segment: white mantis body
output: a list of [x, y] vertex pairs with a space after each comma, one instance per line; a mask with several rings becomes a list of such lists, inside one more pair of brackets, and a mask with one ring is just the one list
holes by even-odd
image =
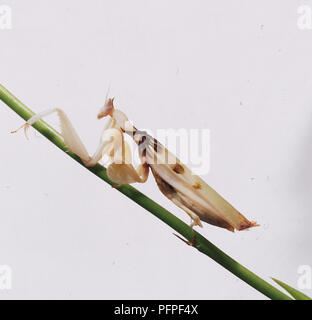
[[[110, 157], [111, 163], [107, 169], [108, 178], [118, 184], [143, 183], [147, 180], [150, 168], [162, 193], [188, 214], [192, 218], [191, 227], [197, 225], [202, 226], [201, 221], [233, 231], [246, 229], [257, 225], [256, 223], [248, 220], [213, 189], [199, 177], [191, 172], [181, 161], [156, 140], [145, 132], [139, 130], [132, 125], [124, 113], [114, 108], [113, 99], [108, 99], [98, 115], [99, 119], [107, 116], [111, 117], [101, 137], [99, 145], [94, 155], [90, 156], [67, 116], [61, 109], [52, 109], [36, 114], [23, 125], [26, 134], [27, 128], [46, 115], [56, 112], [60, 118], [61, 132], [65, 143], [69, 150], [78, 155], [86, 166], [95, 166], [105, 154]], [[132, 157], [129, 145], [124, 140], [124, 134], [130, 135], [138, 146], [140, 160], [141, 164], [136, 168], [132, 165]]]

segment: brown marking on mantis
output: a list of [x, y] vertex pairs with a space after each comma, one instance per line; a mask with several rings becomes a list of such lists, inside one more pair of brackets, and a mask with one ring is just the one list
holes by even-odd
[[164, 180], [152, 169], [153, 174], [155, 178], [157, 184], [161, 192], [165, 195], [171, 199], [172, 197], [176, 197], [177, 192], [176, 191], [174, 187]]
[[183, 166], [177, 163], [177, 164], [174, 165], [172, 169], [172, 170], [178, 174], [182, 174], [184, 173], [184, 169]]
[[253, 221], [248, 221], [248, 223], [241, 225], [238, 230], [239, 230], [239, 231], [248, 229], [252, 227], [260, 226], [260, 225], [256, 223], [258, 222]]
[[159, 142], [155, 139], [154, 138], [153, 148], [155, 152], [160, 152], [161, 150], [161, 146]]
[[200, 183], [197, 182], [193, 185], [191, 186], [195, 189], [201, 189], [201, 187]]
[[143, 144], [146, 140], [147, 139], [145, 135], [143, 135], [140, 139], [138, 143], [138, 145], [139, 145]]

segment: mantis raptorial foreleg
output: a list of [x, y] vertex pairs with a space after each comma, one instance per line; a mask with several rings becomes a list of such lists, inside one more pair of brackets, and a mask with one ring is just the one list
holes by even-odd
[[46, 110], [35, 115], [31, 118], [22, 126], [18, 129], [12, 132], [16, 132], [20, 129], [24, 128], [25, 135], [27, 136], [27, 131], [29, 127], [39, 120], [48, 115], [55, 113], [59, 116], [61, 129], [61, 134], [68, 149], [72, 152], [79, 156], [85, 165], [90, 167], [95, 165], [102, 157], [105, 149], [114, 144], [115, 149], [119, 148], [122, 142], [119, 131], [114, 128], [108, 128], [104, 130], [102, 135], [97, 149], [93, 156], [89, 156], [89, 155], [85, 147], [75, 129], [65, 113], [65, 112], [57, 108]]
[[12, 132], [12, 134], [23, 128], [26, 136], [28, 128], [36, 122], [46, 116], [56, 112], [59, 117], [61, 129], [61, 134], [68, 149], [80, 157], [84, 164], [89, 167], [95, 166], [100, 161], [104, 154], [108, 155], [112, 161], [107, 170], [108, 177], [114, 182], [120, 184], [125, 184], [137, 182], [145, 182], [148, 177], [149, 169], [147, 165], [141, 163], [136, 170], [131, 163], [132, 159], [130, 148], [128, 144], [124, 140], [122, 131], [114, 119], [110, 119], [102, 134], [99, 144], [95, 152], [92, 156], [89, 156], [87, 150], [65, 112], [58, 108], [54, 108], [38, 113], [28, 120], [23, 126]]

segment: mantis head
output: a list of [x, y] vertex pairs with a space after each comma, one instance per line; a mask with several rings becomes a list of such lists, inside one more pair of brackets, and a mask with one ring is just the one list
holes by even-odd
[[114, 104], [114, 98], [111, 98], [107, 99], [104, 105], [100, 110], [97, 117], [99, 119], [101, 119], [107, 116], [110, 116], [115, 123], [115, 127], [121, 129], [124, 133], [125, 131], [130, 132], [134, 132], [135, 130], [133, 126], [125, 114], [121, 111], [117, 109], [115, 109]]

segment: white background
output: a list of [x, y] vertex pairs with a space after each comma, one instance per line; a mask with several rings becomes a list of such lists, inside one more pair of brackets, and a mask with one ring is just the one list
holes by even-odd
[[[207, 128], [211, 130], [211, 169], [204, 179], [250, 219], [258, 221], [262, 227], [234, 233], [205, 224], [202, 234], [241, 263], [269, 281], [272, 275], [296, 287], [298, 278], [297, 269], [299, 265], [311, 265], [312, 181], [312, 31], [297, 29], [297, 7], [301, 4], [312, 5], [312, 1], [277, 0], [239, 1], [98, 1], [1, 0], [0, 4], [10, 4], [13, 13], [12, 30], [0, 30], [0, 82], [35, 112], [56, 106], [63, 108], [72, 120], [90, 152], [94, 152], [104, 122], [96, 120], [96, 114], [103, 103], [109, 85], [118, 107], [124, 111], [137, 127], [154, 130], [160, 128]], [[29, 141], [20, 133], [14, 136], [8, 133], [24, 122], [1, 101], [0, 106], [0, 264], [10, 265], [13, 272], [12, 291], [0, 291], [0, 298], [107, 299], [266, 299], [263, 295], [241, 281], [210, 259], [184, 244], [173, 235], [171, 229], [149, 213], [90, 173], [32, 130]], [[189, 217], [161, 194], [151, 176], [148, 182], [138, 188], [188, 223]], [[57, 126], [56, 116], [47, 120]]]

